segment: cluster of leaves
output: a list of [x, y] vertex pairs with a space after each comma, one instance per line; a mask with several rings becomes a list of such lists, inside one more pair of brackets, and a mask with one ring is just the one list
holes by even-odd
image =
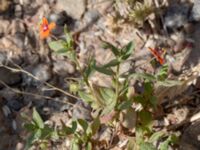
[[[32, 144], [36, 144], [37, 143], [41, 149], [47, 149], [49, 139], [58, 139], [58, 135], [56, 131], [52, 128], [51, 128], [47, 125], [45, 125], [42, 119], [39, 114], [34, 107], [33, 111], [32, 120], [30, 123], [26, 123], [24, 126], [26, 130], [30, 132], [30, 135], [28, 139], [26, 144], [25, 149], [29, 149], [30, 148]], [[25, 118], [29, 116], [22, 116]]]
[[[130, 149], [152, 150], [156, 149], [155, 142], [159, 139], [163, 141], [159, 146], [159, 150], [167, 150], [169, 145], [176, 141], [173, 135], [168, 135], [163, 132], [156, 132], [154, 133], [152, 124], [153, 120], [153, 114], [157, 107], [157, 100], [154, 91], [155, 84], [166, 86], [172, 86], [178, 83], [171, 80], [167, 80], [167, 74], [168, 68], [165, 64], [157, 74], [153, 75], [146, 73], [120, 73], [120, 66], [132, 55], [134, 47], [133, 42], [128, 43], [127, 45], [121, 48], [118, 48], [108, 42], [104, 42], [104, 49], [110, 49], [115, 57], [110, 61], [103, 65], [97, 65], [96, 60], [92, 57], [88, 58], [87, 66], [84, 70], [80, 66], [77, 55], [73, 48], [73, 40], [69, 33], [65, 31], [67, 39], [55, 41], [49, 43], [50, 48], [57, 53], [65, 55], [77, 66], [77, 70], [80, 72], [81, 78], [70, 82], [70, 86], [69, 90], [74, 94], [76, 94], [85, 102], [91, 105], [94, 111], [97, 112], [92, 123], [88, 123], [87, 121], [80, 119], [72, 122], [72, 127], [68, 127], [62, 121], [62, 128], [56, 130], [44, 124], [38, 113], [34, 109], [33, 117], [33, 121], [25, 127], [32, 133], [29, 140], [28, 145], [36, 143], [42, 143], [43, 147], [45, 142], [53, 139], [57, 139], [71, 135], [73, 137], [71, 150], [77, 150], [83, 147], [87, 148], [89, 150], [93, 149], [93, 137], [97, 132], [101, 125], [99, 118], [109, 114], [114, 111], [116, 112], [110, 121], [119, 121], [119, 116], [122, 111], [127, 109], [129, 114], [133, 110], [137, 115], [135, 129], [136, 129], [135, 138], [130, 140], [128, 147]], [[98, 72], [110, 77], [112, 81], [112, 85], [109, 87], [103, 87], [90, 82], [88, 81], [94, 72]], [[134, 96], [129, 96], [130, 88], [130, 82], [134, 77], [143, 84], [144, 90], [142, 93]], [[136, 112], [133, 108], [133, 104], [140, 104], [142, 109]], [[83, 130], [77, 130], [77, 125], [81, 126]]]
[[[49, 149], [50, 145], [50, 141], [53, 141], [64, 138], [68, 136], [73, 135], [73, 136], [70, 149], [73, 150], [77, 150], [81, 149], [80, 145], [84, 145], [85, 146], [87, 150], [91, 150], [92, 149], [92, 145], [91, 140], [92, 136], [95, 135], [98, 130], [100, 126], [100, 123], [99, 118], [94, 119], [92, 123], [89, 124], [88, 122], [82, 119], [78, 119], [73, 121], [71, 127], [67, 126], [61, 119], [62, 126], [60, 129], [52, 127], [49, 125], [45, 124], [41, 117], [35, 108], [33, 108], [33, 114], [31, 123], [27, 123], [23, 126], [30, 132], [30, 135], [28, 139], [26, 144], [25, 149], [29, 149], [32, 145], [38, 145], [40, 149], [44, 150]], [[82, 126], [82, 130], [78, 130], [78, 125]]]
[[[137, 26], [142, 26], [144, 22], [145, 22], [150, 14], [154, 12], [155, 9], [153, 4], [152, 0], [124, 0], [126, 1], [121, 1], [121, 3], [126, 3], [127, 7], [129, 7], [129, 9], [127, 9], [129, 12], [128, 19], [132, 22]], [[116, 3], [120, 2], [118, 1], [120, 0], [116, 0]]]
[[132, 2], [132, 6], [131, 10], [132, 9], [130, 13], [130, 18], [135, 24], [139, 25], [143, 25], [144, 22], [150, 14], [154, 11], [154, 6], [153, 8], [152, 2], [151, 2], [147, 0], [142, 1], [144, 2], [136, 2], [133, 4]]

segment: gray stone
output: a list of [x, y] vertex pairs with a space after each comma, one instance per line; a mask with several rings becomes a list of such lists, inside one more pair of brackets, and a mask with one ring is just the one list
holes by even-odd
[[70, 105], [67, 104], [63, 102], [63, 101], [67, 102], [65, 101], [69, 101], [63, 97], [54, 97], [54, 100], [48, 100], [48, 104], [46, 106], [51, 109], [55, 111], [61, 112], [59, 111], [65, 111], [65, 109], [63, 109], [63, 107], [68, 108], [66, 107], [70, 108]]
[[198, 0], [194, 0], [194, 4], [190, 14], [189, 19], [191, 21], [199, 21], [200, 19], [200, 1]]
[[33, 75], [41, 81], [48, 81], [51, 77], [50, 69], [48, 65], [45, 64], [41, 64], [39, 65], [35, 68], [33, 70]]
[[22, 58], [23, 56], [24, 60], [24, 63], [30, 65], [35, 65], [39, 63], [40, 59], [39, 55], [34, 53], [32, 53], [29, 51], [26, 52], [21, 54], [23, 54]]
[[64, 26], [65, 24], [68, 25], [73, 24], [74, 20], [63, 11], [64, 12], [57, 13], [53, 13], [49, 15], [49, 21], [52, 22], [56, 22], [56, 25]]
[[14, 99], [10, 101], [9, 101], [7, 105], [13, 110], [18, 111], [23, 107], [23, 105], [21, 101]]
[[0, 52], [0, 64], [1, 64], [5, 63], [6, 59], [7, 59], [6, 54]]
[[54, 22], [56, 23], [56, 27], [52, 32], [53, 34], [57, 36], [60, 35], [64, 34], [64, 26], [67, 25], [67, 27], [70, 31], [71, 30], [73, 29], [75, 24], [75, 20], [70, 16], [65, 13], [67, 12], [62, 11], [64, 12], [57, 13], [53, 13], [49, 15], [49, 22]]
[[14, 36], [13, 42], [17, 45], [18, 48], [23, 49], [24, 47], [24, 43], [25, 37], [24, 33], [20, 32], [16, 32]]
[[[21, 74], [20, 73], [16, 73], [11, 71], [10, 70], [3, 67], [0, 67], [0, 80], [9, 85], [13, 85], [19, 83], [20, 82], [22, 78], [21, 79]], [[0, 87], [2, 87], [3, 86], [0, 82]]]
[[73, 110], [72, 111], [72, 117], [76, 119], [82, 119], [86, 120], [91, 121], [92, 118], [91, 113], [92, 109], [91, 108], [88, 104], [86, 104], [82, 101], [78, 101], [74, 106]]
[[75, 67], [71, 64], [65, 60], [58, 60], [54, 62], [53, 65], [53, 71], [58, 74], [61, 75], [67, 75], [69, 72], [69, 74], [73, 74], [75, 71]]
[[75, 19], [80, 19], [85, 11], [86, 7], [86, 1], [84, 0], [57, 0], [56, 7], [57, 10], [64, 10], [64, 11]]
[[90, 10], [86, 12], [83, 19], [84, 19], [85, 22], [91, 24], [89, 23], [94, 23], [95, 22], [99, 19], [100, 15], [100, 13], [96, 10]]
[[26, 74], [23, 74], [23, 81], [25, 85], [30, 85], [39, 86], [43, 83], [41, 82], [45, 82], [49, 80], [52, 76], [50, 68], [47, 64], [40, 64], [36, 66], [31, 66], [28, 68], [25, 69], [32, 74], [33, 74], [33, 76], [37, 79], [35, 79], [30, 76]]
[[171, 6], [166, 10], [166, 15], [164, 17], [164, 24], [166, 27], [173, 28], [178, 28], [183, 26], [188, 20], [189, 6], [187, 5], [181, 5], [175, 4]]
[[180, 143], [180, 150], [199, 150], [200, 146], [199, 138], [200, 132], [200, 121], [198, 121], [196, 122], [191, 125], [187, 127], [185, 127], [187, 128], [183, 130], [184, 132], [181, 138]]
[[23, 14], [23, 10], [21, 4], [20, 6], [19, 4], [15, 6], [15, 11], [14, 9], [15, 13], [15, 17], [21, 18]]
[[14, 99], [19, 97], [20, 96], [8, 88], [3, 88], [5, 89], [0, 90], [0, 94], [6, 101], [10, 101]]

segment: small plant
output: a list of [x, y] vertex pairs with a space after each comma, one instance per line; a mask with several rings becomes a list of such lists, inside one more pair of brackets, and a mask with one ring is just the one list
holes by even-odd
[[[41, 117], [38, 112], [37, 112], [35, 108], [33, 108], [33, 114], [31, 123], [27, 123], [24, 125], [25, 129], [30, 132], [30, 135], [28, 139], [26, 144], [25, 149], [29, 149], [33, 144], [40, 145], [38, 146], [42, 149], [46, 149], [48, 148], [48, 144], [51, 139], [58, 139], [58, 135], [57, 131], [47, 125], [45, 125]], [[25, 116], [26, 118], [29, 116]]]
[[[149, 15], [153, 13], [155, 9], [152, 1], [150, 0], [126, 0], [124, 1], [116, 0], [116, 4], [121, 3], [123, 3], [126, 7], [127, 12], [128, 10], [128, 14], [124, 16], [125, 18], [123, 19], [127, 19], [131, 22], [136, 26], [140, 26], [139, 27], [143, 26], [143, 23], [147, 20]], [[120, 8], [116, 7], [116, 11], [118, 12]]]
[[[134, 96], [132, 102], [135, 102], [141, 105], [142, 109], [142, 110], [138, 111], [137, 113], [138, 118], [136, 126], [136, 136], [134, 140], [129, 143], [131, 145], [135, 142], [134, 146], [128, 146], [135, 150], [147, 150], [145, 149], [154, 150], [168, 150], [169, 146], [169, 144], [173, 144], [177, 143], [177, 136], [174, 134], [168, 134], [167, 132], [163, 131], [159, 131], [155, 132], [153, 129], [153, 115], [156, 111], [157, 109], [158, 103], [155, 93], [154, 95], [154, 90], [156, 86], [160, 85], [167, 86], [173, 86], [179, 84], [180, 82], [172, 80], [168, 80], [167, 77], [168, 67], [167, 65], [163, 65], [159, 72], [157, 74], [153, 75], [146, 73], [135, 73], [129, 76], [132, 78], [133, 77], [138, 79], [143, 83], [144, 87], [144, 92], [136, 96]], [[156, 148], [155, 145], [156, 141], [158, 146]], [[159, 142], [157, 141], [162, 140]]]
[[[88, 150], [94, 149], [94, 145], [99, 142], [95, 140], [94, 135], [97, 134], [102, 124], [109, 125], [115, 128], [115, 123], [120, 121], [119, 118], [120, 114], [125, 110], [127, 110], [128, 115], [132, 115], [133, 112], [136, 113], [136, 124], [131, 128], [135, 128], [135, 137], [131, 136], [127, 147], [128, 149], [143, 150], [147, 149], [152, 150], [156, 149], [163, 150], [167, 150], [169, 145], [176, 142], [176, 137], [163, 131], [155, 132], [153, 126], [154, 112], [155, 114], [158, 104], [155, 92], [155, 87], [159, 85], [166, 86], [173, 86], [179, 83], [172, 80], [167, 79], [168, 66], [164, 64], [163, 65], [159, 72], [154, 75], [146, 73], [132, 73], [128, 72], [124, 73], [120, 73], [121, 64], [125, 62], [132, 55], [134, 47], [133, 42], [129, 42], [126, 46], [120, 48], [116, 47], [110, 43], [104, 41], [103, 44], [104, 48], [112, 51], [114, 58], [107, 63], [102, 65], [97, 65], [96, 61], [93, 57], [89, 57], [86, 67], [82, 68], [79, 62], [77, 53], [74, 49], [74, 42], [72, 37], [69, 32], [65, 29], [65, 39], [50, 42], [49, 46], [55, 53], [67, 56], [76, 66], [77, 70], [80, 74], [80, 78], [77, 78], [70, 82], [69, 91], [74, 94], [76, 94], [85, 102], [91, 105], [95, 114], [94, 119], [91, 123], [81, 119], [73, 120], [71, 127], [66, 126], [61, 120], [62, 126], [60, 129], [56, 129], [45, 124], [35, 109], [33, 111], [33, 121], [25, 125], [26, 129], [32, 133], [27, 143], [27, 147], [36, 143], [42, 148], [47, 148], [50, 140], [57, 140], [62, 138], [71, 137], [71, 149], [76, 150], [85, 148]], [[103, 87], [93, 83], [89, 80], [95, 71], [103, 74], [109, 76], [112, 81], [112, 85], [109, 87]], [[131, 88], [130, 81], [133, 79], [137, 79], [142, 84], [144, 88], [143, 92], [139, 93], [136, 95], [130, 95]], [[111, 118], [106, 123], [101, 121], [102, 117], [113, 114]], [[140, 109], [137, 110], [132, 106], [139, 105]], [[154, 144], [159, 140], [160, 140], [159, 144]], [[79, 125], [81, 129], [78, 128]]]
[[[44, 123], [41, 117], [34, 107], [33, 109], [33, 115], [32, 117], [33, 119], [31, 123], [27, 123], [23, 126], [30, 132], [30, 135], [28, 139], [26, 144], [25, 149], [29, 149], [32, 145], [38, 145], [40, 149], [47, 149], [51, 146], [50, 141], [53, 141], [67, 137], [72, 135], [71, 150], [76, 150], [81, 148], [80, 145], [82, 145], [88, 149], [88, 150], [92, 150], [92, 146], [91, 139], [92, 141], [92, 136], [95, 135], [98, 130], [100, 126], [100, 122], [99, 118], [94, 119], [94, 121], [90, 124], [86, 121], [82, 119], [78, 119], [73, 121], [71, 127], [65, 125], [65, 124], [61, 119], [62, 126], [60, 129], [49, 126], [51, 125], [44, 124]], [[82, 128], [81, 130], [77, 128], [78, 124]]]
[[144, 22], [150, 14], [154, 11], [154, 6], [153, 8], [152, 2], [148, 1], [149, 0], [144, 0], [144, 2], [135, 2], [132, 8], [131, 8], [132, 10], [130, 12], [130, 20], [132, 20], [135, 24], [139, 25], [143, 25]]

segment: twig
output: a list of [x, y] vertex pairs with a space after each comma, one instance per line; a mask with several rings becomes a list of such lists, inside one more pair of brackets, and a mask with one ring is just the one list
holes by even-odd
[[[40, 81], [40, 79], [39, 79], [35, 76], [29, 72], [24, 70], [25, 69], [23, 69], [18, 65], [14, 63], [11, 61], [10, 61], [14, 66], [18, 68], [19, 69], [17, 69], [10, 67], [6, 66], [2, 64], [0, 66], [10, 70], [14, 72], [20, 72], [24, 73], [38, 81]], [[55, 89], [53, 90], [59, 91], [59, 92], [64, 94], [70, 97], [77, 99], [79, 99], [79, 97], [77, 97], [59, 88], [47, 82], [43, 82], [45, 85], [49, 87]]]
[[[12, 92], [20, 94], [33, 96], [36, 97], [45, 98], [46, 99], [55, 101], [61, 103], [61, 101], [57, 100], [54, 98], [53, 98], [46, 96], [41, 95], [28, 92], [21, 91], [17, 89], [14, 89], [1, 80], [0, 79], [0, 83], [6, 87], [7, 88], [11, 90]], [[66, 101], [62, 101], [62, 103], [65, 103], [73, 106], [75, 104]]]
[[[0, 83], [6, 87], [7, 88], [11, 90], [12, 92], [24, 95], [28, 95], [36, 97], [44, 98], [48, 100], [52, 100], [59, 103], [70, 104], [68, 105], [74, 106], [75, 104], [70, 102], [66, 100], [62, 101], [56, 99], [48, 96], [45, 96], [41, 95], [28, 92], [21, 91], [17, 89], [14, 89], [1, 80], [0, 79]], [[81, 109], [84, 109], [88, 111], [89, 110], [79, 105], [77, 105], [75, 106]]]

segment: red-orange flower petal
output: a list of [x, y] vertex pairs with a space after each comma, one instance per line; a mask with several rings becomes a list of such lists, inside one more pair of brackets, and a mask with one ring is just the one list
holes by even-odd
[[53, 22], [49, 24], [49, 29], [50, 31], [54, 29], [56, 26], [57, 25]]
[[43, 32], [45, 31], [41, 31], [40, 34], [40, 38], [43, 39], [47, 38], [50, 34], [50, 31], [48, 29], [47, 31]]
[[149, 47], [148, 48], [150, 51], [154, 56], [157, 60], [157, 62], [158, 60], [160, 64], [163, 65], [165, 61], [164, 60], [157, 51]]
[[44, 17], [42, 19], [42, 23], [40, 25], [40, 38], [42, 39], [47, 38], [50, 34], [51, 30], [55, 28], [56, 24], [53, 22], [49, 24], [47, 19]]

